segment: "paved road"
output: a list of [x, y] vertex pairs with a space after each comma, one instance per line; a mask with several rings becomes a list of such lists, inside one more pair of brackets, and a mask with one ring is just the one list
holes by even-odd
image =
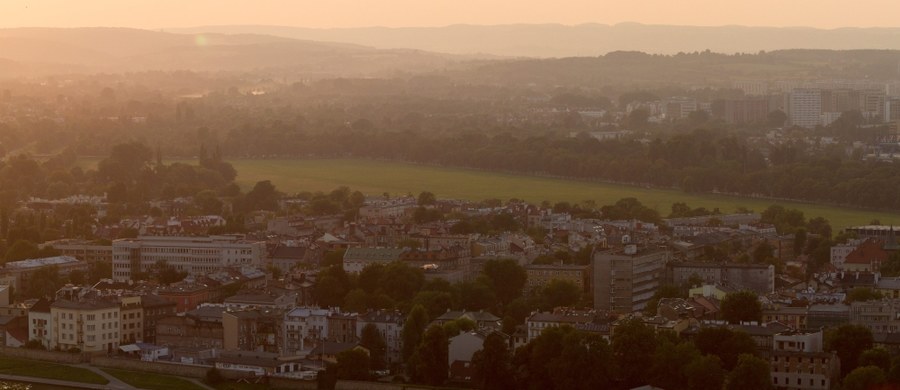
[[84, 383], [50, 379], [31, 377], [12, 375], [0, 374], [0, 380], [8, 380], [27, 383], [37, 383], [55, 386], [62, 386], [87, 389], [97, 389], [99, 390], [114, 389], [113, 387], [109, 387], [109, 385], [89, 384]]
[[106, 378], [110, 382], [103, 388], [107, 389], [122, 390], [126, 390], [137, 389], [137, 388], [128, 384], [123, 382], [102, 370], [89, 364], [85, 363], [83, 364], [78, 364], [73, 366], [86, 369], [96, 373]]

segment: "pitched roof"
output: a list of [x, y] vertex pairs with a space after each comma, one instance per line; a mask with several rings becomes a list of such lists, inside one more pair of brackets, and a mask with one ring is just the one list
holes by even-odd
[[886, 261], [888, 257], [888, 253], [883, 248], [882, 240], [867, 239], [855, 249], [848, 254], [845, 258], [845, 263], [858, 264], [869, 264], [880, 263]]
[[34, 312], [51, 313], [51, 302], [44, 298], [41, 298], [36, 302], [29, 308], [29, 312]]

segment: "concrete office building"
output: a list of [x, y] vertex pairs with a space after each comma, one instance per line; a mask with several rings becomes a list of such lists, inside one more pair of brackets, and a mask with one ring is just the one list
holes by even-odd
[[263, 267], [266, 256], [265, 242], [245, 240], [238, 236], [183, 237], [163, 236], [143, 236], [132, 239], [121, 239], [113, 242], [113, 279], [117, 281], [130, 281], [133, 274], [140, 272], [150, 272], [159, 262], [163, 262], [191, 275], [201, 275], [219, 271], [226, 267], [241, 266]]

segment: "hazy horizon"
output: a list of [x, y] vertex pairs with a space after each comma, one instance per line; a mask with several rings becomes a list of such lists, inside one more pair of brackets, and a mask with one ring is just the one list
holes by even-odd
[[893, 15], [900, 10], [900, 3], [884, 0], [865, 0], [856, 2], [855, 6], [874, 11], [847, 13], [845, 3], [832, 0], [798, 0], [787, 3], [776, 0], [761, 0], [754, 2], [726, 2], [707, 0], [676, 2], [657, 0], [611, 4], [585, 0], [532, 4], [527, 6], [508, 0], [460, 1], [439, 0], [427, 2], [408, 0], [384, 0], [376, 7], [359, 7], [359, 2], [344, 0], [307, 4], [295, 1], [273, 0], [260, 2], [199, 0], [186, 2], [138, 0], [126, 2], [111, 0], [88, 0], [79, 2], [77, 8], [65, 0], [8, 0], [0, 3], [0, 28], [35, 27], [125, 27], [156, 30], [163, 29], [231, 25], [258, 25], [314, 28], [407, 27], [442, 27], [461, 24], [473, 25], [556, 24], [564, 25], [636, 23], [654, 25], [689, 26], [806, 27], [818, 29], [900, 27]]

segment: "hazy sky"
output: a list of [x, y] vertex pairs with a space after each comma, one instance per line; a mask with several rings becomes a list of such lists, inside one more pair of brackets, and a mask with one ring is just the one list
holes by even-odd
[[637, 22], [651, 24], [693, 25], [803, 26], [823, 28], [850, 27], [900, 27], [900, 0], [689, 0], [354, 0], [52, 0], [0, 0], [0, 27], [42, 26], [46, 27], [111, 26], [146, 28], [184, 27], [229, 24], [261, 24], [312, 27], [347, 27], [380, 26], [397, 27], [463, 24], [557, 23], [569, 24]]

